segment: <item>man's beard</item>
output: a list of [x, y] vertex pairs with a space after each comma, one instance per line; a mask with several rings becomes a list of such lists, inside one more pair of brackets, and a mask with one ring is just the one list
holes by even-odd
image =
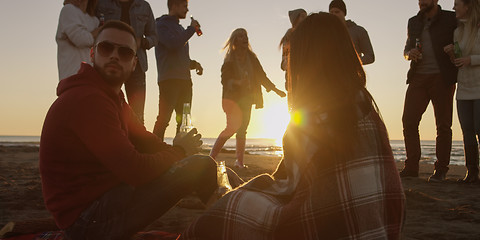
[[[108, 84], [112, 86], [120, 86], [127, 80], [131, 73], [126, 73], [122, 66], [115, 62], [108, 62], [110, 63], [106, 63], [103, 67], [101, 67], [97, 65], [94, 66], [95, 68], [107, 83]], [[114, 74], [110, 72], [105, 70], [105, 68], [110, 67], [108, 66], [113, 66], [118, 69], [117, 70]]]
[[434, 4], [433, 1], [429, 4], [424, 4], [419, 7], [421, 7], [420, 12], [425, 13], [430, 11], [434, 8]]

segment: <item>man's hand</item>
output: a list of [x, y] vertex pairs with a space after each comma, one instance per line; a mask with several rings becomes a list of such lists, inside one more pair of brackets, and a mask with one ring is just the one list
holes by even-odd
[[197, 134], [197, 129], [193, 128], [190, 132], [186, 133], [178, 133], [175, 137], [173, 141], [173, 146], [178, 146], [184, 149], [185, 152], [187, 156], [189, 156], [198, 153], [201, 149], [203, 142], [201, 139], [201, 134]]
[[416, 48], [414, 48], [410, 50], [407, 54], [407, 59], [410, 60], [417, 61], [422, 59], [422, 53]]
[[444, 47], [444, 51], [449, 57], [453, 64], [455, 58], [454, 49], [454, 45], [452, 44], [450, 44]]
[[199, 29], [200, 25], [199, 22], [197, 20], [191, 19], [191, 23], [190, 26], [194, 27], [192, 28], [197, 28], [198, 27]]
[[191, 60], [191, 69], [195, 69], [197, 74], [198, 75], [202, 75], [203, 73], [203, 68], [200, 63], [194, 60]]

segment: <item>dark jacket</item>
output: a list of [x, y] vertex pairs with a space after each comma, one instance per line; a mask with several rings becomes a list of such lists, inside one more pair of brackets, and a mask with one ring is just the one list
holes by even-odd
[[371, 64], [375, 61], [375, 57], [372, 45], [367, 31], [363, 27], [358, 25], [354, 22], [350, 20], [346, 20], [346, 25], [353, 43], [358, 54], [361, 59], [363, 65]]
[[249, 53], [249, 57], [253, 68], [254, 76], [251, 80], [249, 89], [246, 89], [245, 86], [240, 86], [235, 84], [235, 80], [243, 77], [239, 72], [235, 62], [231, 60], [226, 60], [222, 66], [221, 71], [221, 80], [223, 87], [223, 91], [222, 98], [230, 99], [237, 102], [245, 98], [250, 98], [254, 101], [252, 103], [256, 105], [256, 109], [263, 108], [263, 98], [261, 86], [263, 85], [268, 92], [275, 88], [275, 85], [269, 80], [260, 63], [257, 57], [253, 53]]
[[[431, 36], [434, 52], [443, 80], [448, 84], [455, 84], [457, 79], [457, 69], [443, 49], [447, 44], [453, 44], [453, 37], [454, 31], [457, 26], [457, 20], [454, 12], [442, 10], [439, 5], [439, 12], [432, 20], [429, 30]], [[409, 19], [408, 24], [408, 36], [404, 50], [404, 54], [414, 48], [415, 48], [416, 38], [420, 39], [424, 27], [423, 14], [419, 12], [417, 15]], [[407, 83], [410, 83], [415, 73], [417, 63], [415, 61], [411, 61], [409, 70], [407, 76]]]
[[170, 79], [174, 79], [183, 80], [191, 82], [191, 75], [190, 71], [191, 61], [189, 54], [189, 46], [188, 42], [195, 32], [195, 30], [192, 26], [188, 26], [185, 30], [179, 23], [179, 19], [174, 16], [164, 15], [156, 19], [156, 30], [158, 34], [158, 43], [155, 48], [155, 53], [157, 64], [158, 82]]
[[52, 214], [58, 226], [62, 229], [69, 227], [74, 222], [84, 209], [110, 189], [123, 182], [134, 186], [143, 185], [157, 178], [167, 171], [173, 163], [185, 157], [184, 152], [181, 148], [169, 146], [153, 134], [149, 132], [141, 125], [129, 106], [125, 101], [122, 93], [118, 94], [114, 92], [94, 69], [90, 65], [83, 63], [79, 73], [61, 81], [58, 86], [57, 91], [58, 98], [49, 109], [43, 127], [40, 144], [40, 169], [44, 200], [47, 208]]

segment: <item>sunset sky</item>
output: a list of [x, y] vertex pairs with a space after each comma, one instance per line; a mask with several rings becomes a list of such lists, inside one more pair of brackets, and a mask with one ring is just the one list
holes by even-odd
[[[205, 137], [216, 137], [225, 126], [225, 116], [221, 107], [221, 95], [220, 72], [224, 54], [221, 50], [232, 30], [239, 27], [245, 28], [248, 32], [251, 45], [269, 77], [280, 89], [284, 89], [284, 73], [280, 68], [281, 52], [278, 48], [278, 43], [285, 32], [290, 26], [287, 11], [298, 8], [303, 8], [308, 12], [328, 11], [329, 0], [299, 0], [293, 1], [277, 0], [190, 0], [188, 16], [192, 15], [200, 22], [204, 35], [200, 37], [194, 36], [190, 39], [190, 57], [200, 62], [204, 68], [204, 76], [198, 76], [192, 72], [194, 87], [194, 95], [192, 107], [193, 123]], [[0, 43], [1, 56], [0, 61], [0, 135], [40, 135], [44, 117], [51, 104], [56, 98], [56, 87], [58, 83], [55, 36], [59, 14], [63, 0], [19, 0], [5, 1], [0, 10], [0, 28], [2, 32]], [[374, 97], [379, 107], [389, 132], [391, 139], [403, 139], [401, 118], [406, 87], [405, 81], [409, 63], [402, 56], [406, 35], [407, 20], [418, 12], [418, 1], [368, 0], [346, 0], [348, 18], [367, 29], [375, 52], [376, 62], [365, 67], [367, 75], [367, 87]], [[285, 98], [280, 99], [275, 93], [264, 93], [265, 108], [261, 110], [253, 110], [247, 137], [254, 138], [279, 138], [283, 133], [288, 116]], [[145, 122], [147, 129], [152, 130], [158, 110], [158, 92], [156, 66], [154, 50], [148, 50], [149, 69], [147, 73], [147, 96], [145, 114]], [[421, 138], [426, 140], [435, 139], [435, 127], [432, 108], [430, 105], [421, 123]], [[149, 0], [156, 18], [168, 12], [165, 0]], [[462, 136], [454, 108], [454, 116], [453, 139], [459, 140]], [[439, 4], [445, 9], [452, 10], [453, 0], [440, 0]], [[173, 118], [165, 136], [170, 137], [174, 135]], [[184, 28], [190, 24], [190, 19], [180, 21]]]

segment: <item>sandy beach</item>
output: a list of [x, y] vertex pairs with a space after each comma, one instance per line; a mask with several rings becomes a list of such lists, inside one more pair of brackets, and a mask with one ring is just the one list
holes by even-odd
[[[426, 180], [433, 170], [433, 166], [428, 164], [421, 165], [420, 178], [403, 179], [403, 184], [407, 199], [407, 207], [406, 218], [402, 239], [480, 239], [480, 185], [464, 185], [456, 183], [457, 179], [462, 178], [465, 172], [465, 166], [450, 166], [450, 170], [447, 175], [447, 181], [443, 183], [428, 183]], [[0, 146], [0, 228], [9, 222], [17, 222], [16, 228], [25, 232], [29, 229], [35, 232], [35, 227], [44, 229], [48, 227], [50, 215], [45, 209], [42, 198], [40, 179], [38, 169], [38, 147], [14, 146]], [[147, 230], [159, 230], [177, 233], [181, 232], [193, 219], [204, 211], [195, 197], [188, 197], [148, 227]], [[271, 173], [275, 168], [280, 158], [276, 157], [253, 155], [246, 155], [245, 163], [250, 168], [237, 171], [240, 176], [247, 180], [261, 173]], [[226, 166], [233, 166], [235, 156], [231, 153], [221, 153], [217, 159], [226, 161]], [[27, 225], [36, 219], [45, 219], [46, 224]], [[397, 163], [398, 168], [401, 169], [403, 163]]]

